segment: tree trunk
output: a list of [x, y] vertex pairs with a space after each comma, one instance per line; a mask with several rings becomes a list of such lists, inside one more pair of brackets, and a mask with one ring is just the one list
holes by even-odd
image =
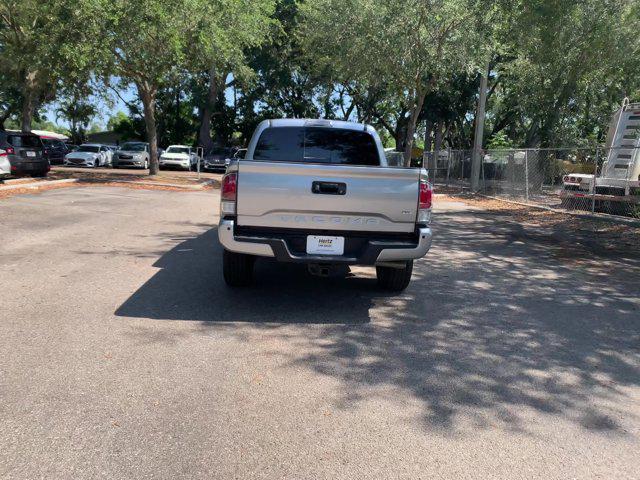
[[434, 180], [436, 175], [437, 164], [442, 146], [443, 134], [443, 126], [441, 122], [437, 122], [435, 125], [434, 146], [434, 154], [432, 157], [432, 165], [430, 165], [430, 169], [432, 169]]
[[489, 71], [488, 61], [487, 66], [483, 72], [481, 78], [478, 103], [475, 121], [474, 147], [472, 155], [471, 176], [471, 188], [472, 192], [478, 192], [480, 185], [480, 175], [482, 163], [482, 152], [484, 133], [485, 113], [487, 89], [487, 82]]
[[216, 103], [219, 91], [219, 80], [216, 74], [216, 69], [212, 66], [209, 71], [209, 86], [205, 103], [201, 108], [201, 122], [198, 137], [198, 146], [203, 147], [205, 152], [213, 148], [214, 144], [211, 134], [211, 120]]
[[21, 112], [21, 130], [27, 133], [31, 131], [33, 118], [35, 110], [37, 97], [36, 86], [36, 72], [28, 72], [24, 77], [25, 82], [23, 90], [23, 100]]
[[404, 166], [409, 167], [411, 163], [411, 158], [414, 142], [414, 138], [417, 122], [426, 97], [426, 91], [418, 89], [411, 108], [409, 120], [406, 128], [404, 144]]
[[149, 145], [149, 176], [157, 175], [159, 171], [159, 167], [157, 147], [157, 133], [155, 113], [157, 88], [156, 86], [151, 86], [145, 82], [137, 84], [139, 96], [142, 100], [147, 138]]
[[425, 123], [424, 147], [424, 152], [431, 152], [432, 150], [432, 141], [433, 125], [432, 121], [428, 120]]
[[177, 142], [180, 137], [181, 133], [181, 94], [182, 92], [180, 87], [176, 87], [176, 91], [175, 117], [174, 122], [174, 131], [172, 137], [172, 141]]
[[0, 131], [5, 131], [5, 127], [4, 125], [7, 119], [9, 118], [10, 114], [9, 109], [1, 114], [0, 117]]
[[25, 93], [22, 106], [21, 117], [21, 130], [27, 133], [31, 131], [32, 123], [34, 112], [34, 103], [33, 99], [34, 95], [32, 91], [28, 90]]

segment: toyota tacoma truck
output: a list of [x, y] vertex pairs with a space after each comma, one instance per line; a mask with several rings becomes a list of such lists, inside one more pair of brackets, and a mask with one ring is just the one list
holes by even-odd
[[218, 236], [223, 248], [223, 273], [226, 283], [231, 286], [245, 286], [252, 282], [254, 261], [259, 257], [271, 257], [280, 262], [306, 263], [312, 274], [327, 276], [349, 265], [375, 266], [378, 282], [386, 290], [401, 291], [410, 283], [414, 260], [423, 257], [431, 247], [432, 233], [430, 228], [432, 201], [432, 188], [423, 169], [388, 166], [382, 144], [373, 127], [356, 123], [328, 120], [281, 119], [264, 121], [257, 126], [243, 160], [231, 162], [222, 180]]

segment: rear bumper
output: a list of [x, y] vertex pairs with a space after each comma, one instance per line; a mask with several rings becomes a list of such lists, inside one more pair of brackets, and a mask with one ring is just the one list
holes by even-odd
[[39, 174], [50, 171], [50, 166], [49, 162], [45, 160], [41, 160], [30, 162], [21, 160], [19, 161], [10, 161], [10, 170], [12, 175], [18, 175]]
[[224, 164], [205, 163], [201, 165], [203, 170], [214, 171], [225, 171], [227, 167], [225, 164]]
[[294, 231], [285, 233], [276, 231], [272, 232], [236, 232], [235, 221], [222, 219], [219, 224], [218, 233], [220, 243], [229, 251], [267, 257], [275, 257], [278, 261], [298, 263], [338, 263], [356, 265], [373, 265], [383, 262], [403, 261], [421, 258], [429, 251], [432, 241], [432, 230], [428, 227], [421, 227], [409, 238], [397, 238], [384, 237], [376, 238], [376, 233], [364, 235], [350, 236], [353, 232], [339, 232], [344, 233], [346, 244], [351, 246], [347, 248], [344, 255], [339, 256], [317, 255], [307, 254], [301, 247], [301, 239], [317, 232], [308, 232]]

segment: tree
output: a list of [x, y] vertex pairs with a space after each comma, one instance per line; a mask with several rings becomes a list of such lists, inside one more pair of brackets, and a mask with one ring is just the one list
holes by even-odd
[[[280, 0], [273, 15], [274, 23], [280, 28], [273, 28], [274, 32], [268, 43], [250, 49], [246, 52], [247, 64], [252, 74], [247, 78], [243, 78], [235, 84], [239, 97], [238, 102], [238, 125], [242, 138], [247, 140], [259, 122], [267, 118], [289, 117], [298, 118], [320, 116], [320, 109], [314, 100], [320, 81], [312, 75], [302, 57], [299, 41], [295, 34], [299, 19], [299, 8], [297, 0]], [[325, 111], [325, 115], [332, 115]]]
[[574, 145], [593, 135], [602, 139], [612, 110], [640, 77], [640, 68], [637, 60], [630, 61], [638, 51], [637, 26], [640, 22], [637, 0], [616, 0], [605, 2], [598, 0], [545, 2], [541, 0], [521, 0], [516, 2], [505, 2], [503, 6], [509, 20], [502, 23], [498, 33], [501, 40], [499, 61], [494, 65], [495, 76], [489, 108], [492, 113], [490, 123], [492, 137], [505, 129], [511, 139], [526, 146]]
[[86, 134], [91, 122], [98, 112], [96, 105], [90, 98], [92, 93], [90, 87], [87, 83], [82, 83], [78, 84], [70, 84], [63, 88], [63, 94], [59, 106], [56, 110], [56, 119], [62, 118], [68, 122], [70, 126], [69, 130], [73, 143], [79, 144], [85, 141]]
[[472, 2], [464, 0], [431, 0], [419, 1], [393, 0], [319, 0], [303, 4], [304, 18], [301, 34], [308, 53], [320, 67], [332, 69], [338, 82], [346, 84], [356, 81], [365, 88], [382, 88], [392, 91], [406, 108], [404, 142], [405, 164], [409, 164], [418, 120], [427, 95], [452, 72], [470, 69], [474, 66], [473, 47], [478, 44], [474, 36], [477, 22]]
[[[86, 0], [87, 10], [85, 14], [95, 15], [102, 19], [103, 27], [101, 34], [93, 45], [97, 49], [101, 48], [103, 53], [102, 72], [106, 82], [110, 82], [111, 76], [116, 76], [121, 83], [132, 83], [136, 88], [143, 106], [146, 134], [150, 149], [150, 175], [156, 175], [159, 170], [157, 147], [156, 103], [159, 90], [169, 82], [172, 74], [180, 74], [184, 65], [191, 39], [197, 36], [192, 18], [197, 14], [198, 1], [180, 0], [169, 2], [162, 0], [97, 0], [93, 4]], [[90, 5], [98, 6], [95, 10]]]
[[138, 110], [132, 109], [128, 117], [124, 112], [119, 111], [114, 116], [110, 117], [107, 123], [107, 130], [112, 131], [120, 135], [123, 140], [137, 140], [145, 137], [146, 132], [144, 119], [142, 118], [142, 114]]
[[20, 116], [20, 126], [23, 131], [30, 131], [32, 121], [37, 110], [43, 103], [53, 100], [61, 80], [86, 75], [90, 57], [89, 48], [85, 40], [93, 34], [92, 27], [96, 22], [78, 23], [78, 16], [73, 14], [76, 8], [75, 2], [71, 0], [0, 0], [0, 64], [2, 64], [2, 78], [0, 85], [3, 95], [8, 94], [12, 99], [12, 106], [4, 111], [17, 112]]
[[11, 77], [3, 69], [0, 73], [0, 130], [5, 130], [5, 123], [9, 118], [18, 114], [21, 110], [22, 96], [20, 91]]
[[219, 100], [231, 83], [252, 76], [252, 70], [248, 68], [245, 54], [248, 49], [258, 47], [266, 41], [277, 24], [272, 17], [276, 0], [200, 0], [198, 13], [193, 17], [199, 19], [190, 45], [189, 68], [191, 72], [202, 72], [202, 76], [205, 93], [200, 109], [200, 126], [197, 142], [207, 150], [213, 146], [211, 134], [211, 120], [214, 112], [223, 114]]

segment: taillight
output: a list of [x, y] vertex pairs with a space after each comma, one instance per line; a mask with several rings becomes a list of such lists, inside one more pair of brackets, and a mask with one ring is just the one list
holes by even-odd
[[224, 176], [222, 181], [221, 198], [222, 200], [231, 201], [235, 201], [237, 193], [237, 173], [233, 172]]
[[430, 209], [432, 205], [432, 190], [431, 185], [427, 182], [420, 182], [419, 203], [419, 209]]
[[226, 174], [222, 179], [221, 196], [221, 215], [236, 215], [237, 182], [237, 172]]
[[7, 147], [6, 150], [6, 154], [8, 155], [12, 155], [16, 152], [15, 151], [13, 147]]
[[430, 223], [431, 219], [431, 214], [433, 191], [430, 183], [425, 180], [421, 180], [419, 184], [419, 203], [418, 208], [417, 223], [422, 224], [426, 224]]

